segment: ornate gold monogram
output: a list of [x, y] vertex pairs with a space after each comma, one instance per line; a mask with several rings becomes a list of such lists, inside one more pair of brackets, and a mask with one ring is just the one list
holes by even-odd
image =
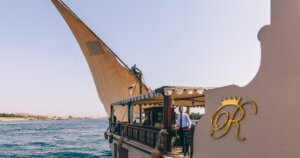
[[[254, 109], [254, 114], [257, 114], [257, 107], [256, 103], [252, 101], [248, 101], [241, 103], [242, 98], [235, 98], [237, 97], [232, 98], [230, 97], [229, 99], [225, 98], [224, 100], [221, 100], [221, 104], [222, 104], [217, 110], [212, 117], [210, 121], [210, 124], [212, 129], [210, 133], [210, 136], [215, 139], [217, 139], [221, 138], [225, 135], [227, 134], [231, 127], [232, 123], [235, 123], [235, 135], [236, 139], [241, 141], [245, 140], [245, 138], [241, 138], [239, 137], [240, 121], [244, 118], [245, 112], [245, 111], [243, 108], [244, 105], [249, 104], [253, 105]], [[221, 110], [228, 106], [232, 106], [236, 107], [236, 108], [231, 116], [228, 111], [222, 111], [221, 113]], [[223, 124], [219, 125], [219, 119], [224, 115], [226, 116], [225, 121]], [[224, 128], [225, 127], [224, 131], [218, 136], [215, 135], [215, 131], [216, 132]], [[240, 110], [240, 115], [237, 119], [236, 116], [236, 115]]]

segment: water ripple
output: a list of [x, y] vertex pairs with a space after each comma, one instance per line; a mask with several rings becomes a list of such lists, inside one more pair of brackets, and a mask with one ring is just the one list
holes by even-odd
[[23, 158], [36, 158], [45, 157], [49, 158], [82, 157], [94, 158], [95, 157], [111, 158], [111, 150], [110, 152], [108, 141], [104, 139], [103, 134], [108, 124], [108, 120], [59, 120], [37, 121], [22, 121], [0, 122], [0, 157]]

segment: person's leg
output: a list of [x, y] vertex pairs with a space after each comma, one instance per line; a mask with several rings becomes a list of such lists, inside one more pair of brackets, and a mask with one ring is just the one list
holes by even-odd
[[184, 132], [183, 136], [184, 135], [183, 139], [184, 137], [184, 154], [185, 156], [187, 152], [188, 154], [188, 148], [189, 150], [188, 146], [189, 148], [189, 140], [188, 135], [188, 131], [184, 131], [183, 134]]
[[180, 144], [182, 147], [182, 152], [184, 152], [184, 139], [183, 130], [181, 129], [179, 129], [180, 140]]
[[186, 132], [185, 130], [183, 134], [184, 142], [184, 157], [186, 154]]

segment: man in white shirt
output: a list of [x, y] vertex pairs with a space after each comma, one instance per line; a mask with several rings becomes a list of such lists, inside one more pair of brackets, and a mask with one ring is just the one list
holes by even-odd
[[188, 152], [189, 145], [188, 134], [189, 131], [188, 131], [191, 127], [191, 122], [188, 114], [183, 113], [183, 107], [179, 107], [179, 111], [180, 113], [177, 118], [177, 121], [175, 126], [178, 127], [179, 127], [180, 142], [182, 146], [184, 155]]

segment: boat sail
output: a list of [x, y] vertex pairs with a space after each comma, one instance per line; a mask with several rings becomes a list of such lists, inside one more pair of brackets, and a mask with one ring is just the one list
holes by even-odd
[[[98, 95], [101, 101], [105, 108], [107, 114], [110, 115], [110, 104], [115, 101], [124, 99], [133, 96], [140, 94], [140, 84], [139, 80], [136, 76], [124, 62], [92, 31], [60, 0], [52, 0], [52, 2], [60, 13], [68, 25], [76, 39], [85, 57], [91, 71], [96, 87]], [[121, 107], [115, 110], [115, 114], [117, 118], [121, 121], [126, 121], [127, 117], [125, 117], [127, 112], [127, 107]], [[134, 116], [138, 116], [138, 105], [133, 109], [134, 113]], [[145, 84], [142, 88], [142, 93], [147, 92]], [[127, 88], [134, 84], [136, 88], [131, 89]]]

